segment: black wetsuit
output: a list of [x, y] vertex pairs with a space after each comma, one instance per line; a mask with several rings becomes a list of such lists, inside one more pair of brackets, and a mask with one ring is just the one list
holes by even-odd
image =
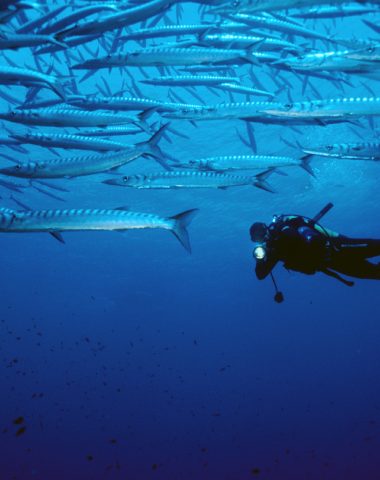
[[354, 239], [326, 230], [312, 220], [301, 216], [282, 216], [269, 225], [265, 240], [266, 257], [262, 259], [257, 259], [256, 270], [257, 279], [263, 279], [270, 273], [278, 261], [283, 261], [285, 268], [301, 272], [305, 274], [313, 274], [319, 271], [338, 279], [348, 285], [353, 285], [353, 283], [341, 277], [337, 272], [353, 277], [367, 279], [380, 279], [380, 264], [371, 263], [366, 259], [380, 255], [380, 240], [368, 239]]

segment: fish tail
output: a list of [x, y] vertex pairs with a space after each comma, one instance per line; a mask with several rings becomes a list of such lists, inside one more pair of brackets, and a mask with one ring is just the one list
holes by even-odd
[[166, 123], [159, 128], [151, 137], [147, 142], [142, 142], [136, 145], [143, 149], [144, 154], [148, 155], [152, 157], [162, 166], [166, 169], [170, 170], [169, 166], [168, 166], [166, 161], [165, 156], [159, 147], [158, 144], [162, 137], [164, 136], [169, 124], [170, 123]]
[[138, 121], [136, 121], [136, 125], [140, 127], [143, 131], [149, 134], [151, 133], [151, 130], [147, 122], [148, 119], [156, 112], [158, 107], [152, 107], [145, 110], [141, 113], [138, 116]]
[[63, 42], [59, 34], [54, 34], [49, 36], [50, 42], [52, 44], [59, 46], [63, 48], [67, 48], [68, 47], [67, 43]]
[[186, 250], [191, 254], [191, 248], [189, 236], [188, 232], [186, 227], [190, 224], [198, 210], [199, 209], [190, 209], [169, 218], [173, 221], [173, 226], [171, 230], [172, 232]]
[[65, 101], [66, 101], [66, 94], [62, 85], [58, 79], [51, 84], [51, 85], [53, 89], [57, 94], [60, 97]]
[[315, 174], [310, 164], [311, 159], [312, 161], [313, 155], [311, 154], [307, 154], [302, 157], [301, 158], [301, 168], [302, 168], [307, 172], [314, 177], [315, 177]]
[[273, 174], [276, 170], [275, 168], [269, 168], [269, 169], [260, 174], [256, 175], [255, 180], [253, 184], [256, 187], [271, 193], [275, 193], [275, 191], [270, 184], [266, 181], [269, 176]]

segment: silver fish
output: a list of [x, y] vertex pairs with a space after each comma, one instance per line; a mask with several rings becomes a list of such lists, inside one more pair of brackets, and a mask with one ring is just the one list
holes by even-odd
[[244, 23], [253, 27], [270, 29], [290, 35], [294, 35], [316, 39], [334, 41], [329, 37], [319, 33], [300, 25], [273, 17], [265, 16], [257, 16], [242, 13], [230, 15], [230, 18], [236, 21]]
[[176, 164], [177, 167], [192, 169], [204, 170], [209, 171], [209, 170], [221, 172], [238, 170], [264, 169], [297, 166], [303, 166], [303, 162], [296, 158], [283, 156], [267, 155], [226, 155], [222, 156], [206, 157], [201, 159], [189, 160], [188, 162]]
[[58, 240], [63, 242], [60, 232], [67, 231], [122, 231], [134, 229], [163, 229], [171, 231], [187, 251], [191, 253], [191, 248], [188, 233], [186, 228], [191, 222], [198, 210], [194, 209], [183, 212], [172, 217], [164, 217], [152, 214], [129, 211], [122, 207], [118, 209], [82, 209], [58, 210], [17, 211], [5, 208], [0, 208], [0, 232], [10, 233], [46, 232], [51, 234]]
[[165, 76], [147, 79], [140, 82], [152, 85], [167, 86], [210, 86], [217, 85], [223, 83], [239, 83], [240, 79], [237, 77], [226, 76], [196, 75], [180, 75], [176, 76]]
[[308, 155], [305, 156], [318, 156], [336, 158], [358, 160], [365, 160], [380, 161], [380, 143], [376, 142], [370, 143], [335, 143], [313, 147], [303, 148], [303, 152]]
[[40, 72], [28, 69], [9, 66], [0, 66], [0, 84], [7, 85], [39, 86], [42, 86], [50, 88], [56, 92], [61, 98], [65, 99], [65, 93], [58, 77], [51, 75], [44, 74]]
[[256, 47], [254, 46], [246, 50], [234, 49], [195, 48], [161, 47], [146, 48], [124, 54], [110, 55], [85, 61], [81, 63], [73, 65], [72, 69], [96, 69], [127, 66], [182, 66], [212, 64], [234, 65], [248, 63], [256, 64], [258, 60], [254, 57], [260, 53], [255, 51]]
[[279, 105], [272, 108], [263, 108], [262, 113], [285, 119], [290, 119], [294, 118], [301, 119], [324, 119], [333, 118], [350, 119], [354, 117], [380, 115], [380, 97], [345, 97], [343, 98], [335, 98], [292, 103]]
[[132, 146], [124, 145], [124, 149], [116, 153], [107, 153], [99, 155], [79, 156], [64, 158], [59, 158], [47, 161], [40, 160], [32, 161], [25, 163], [19, 163], [13, 166], [0, 169], [0, 174], [24, 178], [68, 178], [99, 173], [110, 170], [114, 170], [144, 155], [150, 155], [161, 164], [165, 164], [162, 152], [157, 145], [165, 130], [168, 125], [164, 125], [146, 142], [142, 142]]
[[293, 13], [292, 16], [296, 18], [314, 19], [331, 18], [335, 18], [366, 14], [371, 13], [375, 13], [379, 11], [379, 7], [371, 7], [363, 5], [359, 4], [326, 5], [307, 9], [308, 10]]
[[353, 73], [366, 73], [378, 69], [380, 65], [379, 47], [369, 47], [364, 49], [352, 50], [343, 50], [312, 53], [306, 54], [299, 56], [289, 57], [273, 62], [271, 65], [282, 68], [286, 68], [291, 71], [310, 74], [314, 72], [318, 73], [322, 71]]
[[225, 189], [232, 187], [251, 185], [273, 193], [273, 190], [266, 181], [267, 177], [272, 173], [272, 169], [254, 176], [232, 175], [217, 172], [191, 171], [172, 171], [142, 175], [135, 175], [125, 176], [115, 179], [105, 180], [103, 183], [110, 185], [129, 187], [140, 189], [166, 189], [189, 188], [212, 188]]
[[12, 110], [7, 112], [0, 112], [0, 118], [8, 121], [31, 125], [54, 126], [77, 127], [84, 126], [88, 127], [93, 126], [101, 127], [109, 125], [119, 124], [119, 125], [131, 123], [137, 125], [142, 124], [135, 118], [109, 113], [95, 112], [72, 109], [56, 108], [45, 108], [41, 109]]
[[82, 20], [86, 17], [100, 12], [108, 10], [115, 12], [119, 9], [115, 5], [103, 3], [99, 5], [94, 5], [86, 6], [81, 8], [77, 8], [70, 14], [56, 21], [41, 29], [39, 33], [48, 34], [59, 32], [78, 21]]
[[114, 136], [133, 135], [141, 133], [141, 129], [139, 127], [129, 126], [111, 126], [111, 127], [99, 129], [93, 129], [76, 132], [76, 136], [98, 137], [96, 136], [105, 137]]
[[[331, 0], [225, 0], [221, 5], [212, 10], [216, 13], [236, 12], [253, 13], [259, 13], [273, 11], [316, 6], [327, 4], [331, 4]], [[347, 0], [335, 0], [334, 3], [338, 5], [343, 3], [347, 3]], [[376, 3], [376, 0], [374, 0], [368, 3]]]
[[199, 37], [200, 41], [218, 48], [224, 48], [231, 47], [241, 49], [247, 48], [254, 44], [260, 43], [259, 51], [274, 51], [281, 50], [279, 51], [300, 52], [304, 50], [299, 46], [280, 38], [271, 37], [260, 35], [255, 36], [246, 34], [226, 33], [207, 33]]
[[32, 34], [25, 34], [11, 33], [2, 31], [0, 34], [0, 50], [4, 50], [9, 49], [16, 50], [20, 48], [40, 46], [46, 44], [50, 44], [65, 48], [68, 46], [52, 35]]
[[146, 20], [155, 15], [163, 13], [166, 10], [170, 8], [170, 6], [176, 2], [176, 0], [152, 0], [117, 13], [105, 16], [93, 21], [81, 23], [67, 30], [62, 32], [62, 36], [73, 36], [93, 34], [100, 34], [118, 28], [122, 28]]
[[10, 135], [10, 137], [23, 144], [32, 144], [50, 148], [78, 149], [83, 150], [105, 151], [120, 150], [125, 149], [125, 144], [113, 141], [93, 138], [82, 135], [60, 134], [49, 134], [28, 132], [24, 134], [15, 133]]

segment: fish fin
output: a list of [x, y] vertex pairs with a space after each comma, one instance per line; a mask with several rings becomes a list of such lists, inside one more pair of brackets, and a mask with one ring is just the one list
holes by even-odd
[[161, 166], [167, 170], [171, 169], [167, 165], [165, 158], [165, 154], [161, 150], [158, 145], [158, 143], [165, 133], [169, 124], [168, 122], [160, 127], [160, 129], [155, 132], [147, 142], [141, 142], [135, 145], [138, 147], [140, 147], [143, 154], [152, 156]]
[[63, 237], [60, 232], [56, 231], [50, 231], [49, 234], [53, 237], [58, 241], [59, 241], [59, 242], [64, 244], [65, 242], [63, 238]]
[[129, 211], [130, 209], [130, 207], [128, 206], [120, 206], [115, 208], [114, 209], [114, 210]]
[[313, 155], [309, 154], [305, 154], [301, 159], [301, 168], [302, 168], [307, 172], [314, 177], [315, 177], [315, 174], [310, 164], [311, 159], [312, 161]]
[[191, 254], [191, 248], [189, 236], [186, 227], [190, 224], [198, 210], [199, 209], [192, 209], [183, 212], [174, 216], [170, 217], [174, 222], [174, 224], [171, 231], [176, 237], [180, 242], [185, 249]]
[[270, 175], [276, 171], [276, 169], [275, 168], [271, 168], [257, 175], [256, 176], [253, 185], [254, 186], [261, 189], [271, 193], [275, 193], [275, 190], [270, 186], [266, 180]]

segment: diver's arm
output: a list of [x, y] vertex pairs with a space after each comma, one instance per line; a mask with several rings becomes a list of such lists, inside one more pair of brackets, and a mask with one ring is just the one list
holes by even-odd
[[354, 286], [354, 282], [352, 281], [347, 280], [334, 271], [333, 271], [326, 268], [321, 270], [319, 270], [323, 273], [324, 273], [329, 276], [338, 280], [346, 285], [351, 287]]
[[256, 266], [255, 270], [256, 276], [259, 280], [262, 280], [266, 278], [271, 272], [277, 263], [279, 258], [273, 257], [268, 259], [258, 260], [256, 262]]

